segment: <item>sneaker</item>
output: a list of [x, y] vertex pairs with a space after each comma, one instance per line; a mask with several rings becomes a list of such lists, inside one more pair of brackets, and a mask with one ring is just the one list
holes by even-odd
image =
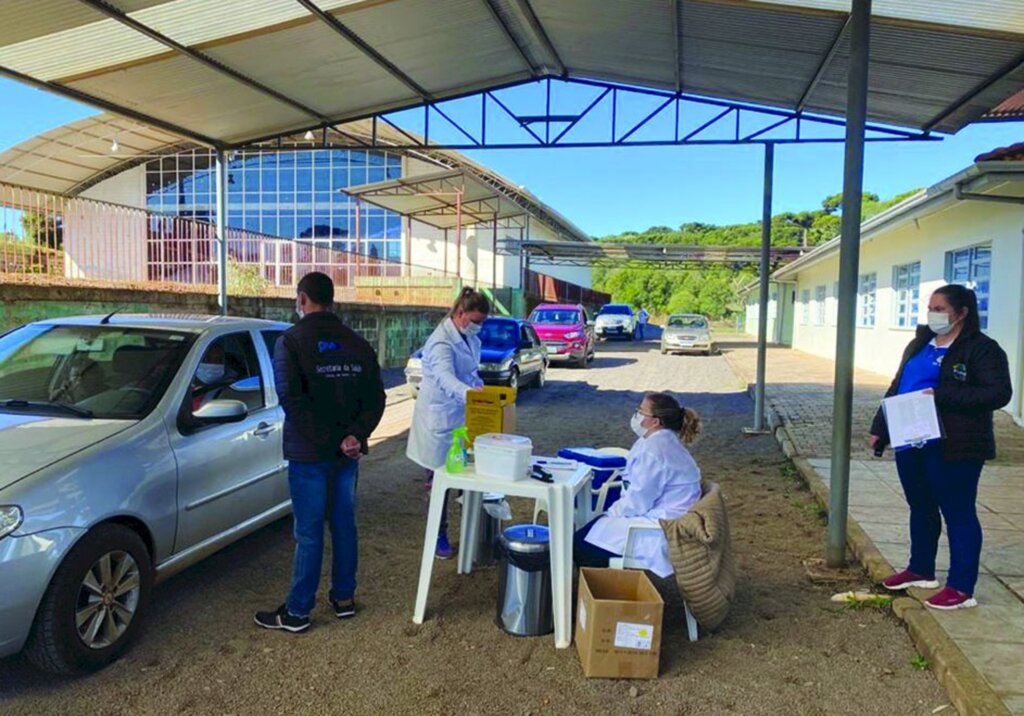
[[356, 615], [356, 609], [354, 599], [339, 601], [332, 598], [331, 597], [330, 602], [336, 617], [340, 619], [345, 619], [353, 617]]
[[294, 633], [300, 633], [305, 631], [309, 628], [311, 623], [309, 617], [298, 617], [290, 614], [287, 610], [286, 605], [282, 604], [279, 608], [273, 611], [265, 611], [257, 612], [255, 616], [255, 622], [257, 625], [267, 629], [283, 630]]
[[454, 556], [455, 552], [450, 544], [446, 533], [442, 532], [438, 535], [435, 552], [435, 556], [437, 559], [446, 560], [450, 559]]
[[951, 610], [976, 607], [978, 602], [972, 596], [959, 591], [945, 585], [941, 590], [925, 601], [926, 606], [936, 609], [943, 610]]
[[933, 578], [929, 578], [916, 574], [908, 570], [903, 570], [883, 580], [882, 585], [886, 588], [892, 590], [904, 590], [913, 587], [929, 589], [939, 587], [939, 582]]

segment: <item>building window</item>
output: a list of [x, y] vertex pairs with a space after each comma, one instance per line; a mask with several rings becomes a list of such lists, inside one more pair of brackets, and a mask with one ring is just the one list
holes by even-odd
[[991, 245], [986, 245], [946, 252], [946, 282], [963, 285], [974, 290], [977, 297], [979, 316], [982, 329], [987, 329], [990, 286], [991, 254]]
[[[364, 204], [357, 208], [355, 201], [339, 190], [348, 186], [401, 177], [401, 156], [393, 153], [355, 150], [297, 148], [295, 152], [254, 149], [238, 152], [227, 166], [227, 227], [337, 250], [355, 251], [358, 237], [360, 254], [400, 261], [402, 254], [402, 223], [399, 215]], [[152, 212], [210, 222], [216, 220], [214, 158], [212, 150], [195, 149], [146, 163], [146, 206]]]
[[810, 289], [804, 289], [801, 293], [801, 325], [810, 325]]
[[876, 308], [877, 274], [873, 273], [860, 275], [858, 281], [857, 312], [857, 326], [870, 328], [876, 325]]
[[832, 283], [832, 294], [829, 302], [828, 319], [829, 326], [836, 326], [838, 321], [838, 309], [839, 287], [839, 282], [837, 281]]
[[894, 320], [894, 325], [900, 328], [912, 328], [917, 325], [919, 312], [920, 261], [908, 264], [895, 266], [893, 270], [893, 287], [895, 299], [894, 307], [895, 311]]
[[826, 303], [827, 289], [825, 285], [820, 285], [815, 288], [815, 325], [822, 326], [825, 324]]

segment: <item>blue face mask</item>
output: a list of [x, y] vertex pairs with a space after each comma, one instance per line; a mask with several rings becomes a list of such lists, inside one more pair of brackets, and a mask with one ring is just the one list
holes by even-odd
[[479, 333], [482, 328], [482, 325], [471, 321], [462, 331], [464, 335], [469, 336], [475, 336]]
[[225, 369], [224, 364], [216, 363], [201, 363], [196, 372], [196, 378], [206, 385], [210, 385], [224, 379]]

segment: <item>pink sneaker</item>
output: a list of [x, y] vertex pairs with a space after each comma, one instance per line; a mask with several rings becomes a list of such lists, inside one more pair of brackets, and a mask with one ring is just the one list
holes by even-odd
[[941, 590], [925, 601], [926, 606], [936, 609], [943, 610], [951, 610], [976, 607], [978, 603], [971, 595], [963, 593], [948, 586], [944, 586]]
[[886, 588], [892, 590], [904, 590], [913, 587], [917, 587], [929, 589], [939, 587], [939, 582], [933, 578], [928, 578], [914, 573], [908, 570], [902, 570], [883, 580], [882, 585]]

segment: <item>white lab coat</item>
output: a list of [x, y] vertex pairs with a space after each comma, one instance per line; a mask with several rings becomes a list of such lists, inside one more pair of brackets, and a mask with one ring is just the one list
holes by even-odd
[[[596, 521], [585, 538], [587, 542], [620, 556], [624, 552], [628, 527], [632, 524], [659, 526], [658, 519], [674, 519], [686, 513], [701, 497], [701, 475], [697, 464], [676, 433], [666, 429], [661, 429], [644, 438], [638, 439], [629, 451], [623, 479], [629, 483], [621, 498], [609, 508], [605, 515]], [[659, 530], [634, 533], [632, 556], [660, 577], [668, 577], [674, 572], [668, 557], [668, 544], [663, 532]]]
[[462, 336], [450, 317], [446, 317], [434, 331], [423, 348], [422, 365], [423, 378], [414, 410], [407, 446], [407, 457], [427, 469], [434, 470], [444, 465], [454, 429], [465, 424], [466, 391], [484, 385], [478, 373], [482, 342], [475, 336]]

